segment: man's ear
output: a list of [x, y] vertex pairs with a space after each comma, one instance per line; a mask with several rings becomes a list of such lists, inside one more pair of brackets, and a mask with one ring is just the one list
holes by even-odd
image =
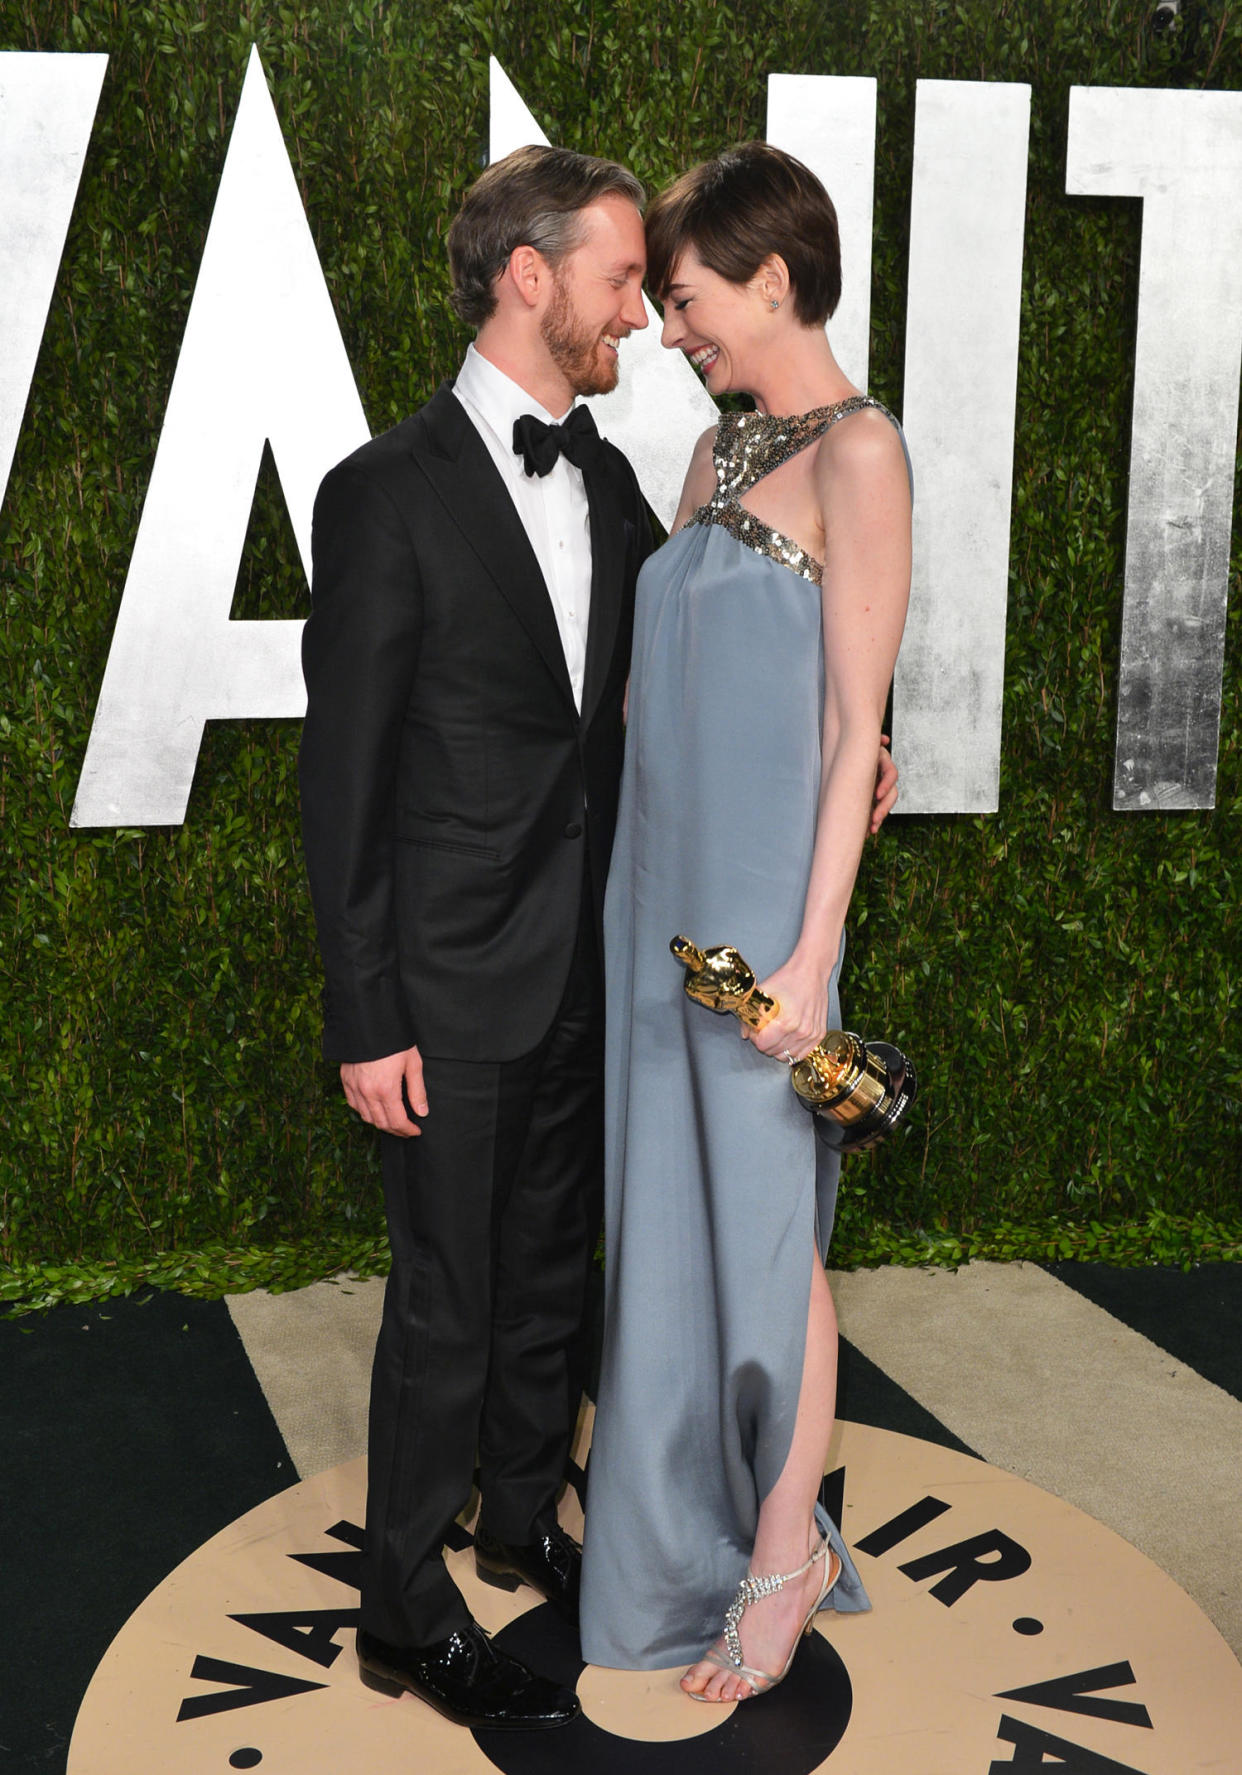
[[526, 307], [532, 308], [538, 305], [540, 298], [546, 287], [549, 271], [547, 264], [540, 253], [531, 246], [523, 244], [515, 248], [502, 275], [502, 282], [507, 280]]

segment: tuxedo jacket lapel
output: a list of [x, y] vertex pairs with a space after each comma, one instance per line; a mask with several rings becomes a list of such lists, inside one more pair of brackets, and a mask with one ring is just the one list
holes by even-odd
[[[507, 489], [468, 415], [445, 382], [422, 412], [427, 448], [414, 444], [412, 452], [472, 551], [517, 616], [572, 709], [575, 702], [551, 599], [533, 550]], [[594, 594], [595, 572], [594, 564], [590, 635], [595, 631]], [[591, 501], [593, 563], [595, 556], [595, 509]]]
[[581, 715], [584, 728], [590, 720], [607, 681], [622, 608], [626, 567], [630, 554], [632, 522], [627, 518], [621, 496], [621, 482], [607, 456], [602, 453], [584, 472], [589, 505], [592, 569], [591, 595]]

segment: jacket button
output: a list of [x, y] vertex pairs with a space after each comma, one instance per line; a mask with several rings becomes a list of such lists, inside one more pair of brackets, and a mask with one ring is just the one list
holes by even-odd
[[564, 837], [567, 839], [575, 839], [581, 836], [583, 828], [580, 823], [572, 822], [565, 826], [564, 831]]

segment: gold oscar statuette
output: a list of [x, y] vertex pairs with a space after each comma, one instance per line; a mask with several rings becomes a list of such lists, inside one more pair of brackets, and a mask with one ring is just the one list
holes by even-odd
[[[811, 1112], [837, 1125], [841, 1134], [831, 1142], [847, 1153], [875, 1145], [903, 1119], [915, 1097], [918, 1085], [912, 1062], [891, 1043], [864, 1040], [849, 1031], [829, 1030], [812, 1051], [789, 1067], [795, 1093]], [[756, 975], [736, 949], [726, 944], [703, 950], [680, 934], [671, 940], [670, 951], [687, 970], [683, 985], [688, 998], [720, 1014], [731, 1013], [753, 1030], [761, 1030], [780, 1010], [776, 1000], [759, 990]]]

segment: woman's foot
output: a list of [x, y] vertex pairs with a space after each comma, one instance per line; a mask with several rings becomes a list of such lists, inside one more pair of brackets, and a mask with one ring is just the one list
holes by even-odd
[[776, 1685], [789, 1670], [798, 1641], [841, 1571], [840, 1558], [820, 1539], [803, 1569], [763, 1596], [746, 1597], [746, 1583], [739, 1592], [740, 1608], [735, 1626], [744, 1669], [738, 1667], [725, 1634], [679, 1679], [682, 1690], [697, 1700], [727, 1703], [743, 1700]]

